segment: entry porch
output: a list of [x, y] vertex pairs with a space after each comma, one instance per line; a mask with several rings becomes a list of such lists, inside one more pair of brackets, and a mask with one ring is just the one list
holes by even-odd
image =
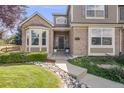
[[70, 49], [70, 39], [69, 35], [70, 33], [70, 29], [69, 28], [63, 29], [65, 28], [61, 29], [57, 28], [59, 29], [55, 28], [53, 30], [53, 54], [58, 55], [69, 55], [71, 50]]

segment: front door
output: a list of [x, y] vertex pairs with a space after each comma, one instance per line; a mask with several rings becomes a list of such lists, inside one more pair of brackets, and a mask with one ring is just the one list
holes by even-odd
[[58, 39], [58, 45], [59, 49], [64, 49], [64, 36], [59, 36]]

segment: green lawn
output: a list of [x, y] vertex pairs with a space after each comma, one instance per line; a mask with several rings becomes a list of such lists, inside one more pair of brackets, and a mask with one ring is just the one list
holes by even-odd
[[13, 65], [4, 65], [0, 66], [0, 87], [3, 88], [56, 88], [60, 87], [60, 79], [52, 72], [47, 70], [47, 69], [34, 65], [20, 64], [15, 65], [17, 64]]
[[[117, 62], [116, 61], [114, 58], [108, 57], [81, 57], [79, 58], [70, 59], [69, 62], [74, 65], [80, 66], [81, 67], [86, 68], [88, 69], [88, 73], [90, 73], [101, 77], [115, 81], [120, 82], [124, 84], [124, 70], [121, 69], [124, 67], [122, 64], [120, 64]], [[120, 67], [120, 68], [103, 69], [103, 68], [98, 67], [98, 63], [99, 65], [102, 64], [107, 64], [116, 65]]]
[[5, 43], [5, 41], [1, 39], [0, 40], [0, 45], [4, 45]]

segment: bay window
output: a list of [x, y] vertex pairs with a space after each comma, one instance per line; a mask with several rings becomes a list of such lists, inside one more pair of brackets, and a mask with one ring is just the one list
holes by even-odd
[[38, 51], [42, 51], [42, 47], [47, 48], [48, 48], [48, 41], [47, 43], [48, 39], [48, 29], [42, 28], [43, 27], [37, 29], [37, 28], [28, 29], [26, 33], [26, 45], [28, 49], [26, 50], [29, 51], [33, 51], [30, 49], [35, 49], [33, 50], [38, 49], [40, 50]]
[[105, 9], [104, 5], [86, 5], [85, 12], [86, 10], [85, 14], [86, 12], [86, 18], [104, 18], [105, 16]]

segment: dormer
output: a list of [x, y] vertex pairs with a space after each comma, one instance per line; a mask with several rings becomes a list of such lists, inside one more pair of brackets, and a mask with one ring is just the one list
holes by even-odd
[[64, 26], [68, 26], [67, 15], [65, 14], [55, 13], [54, 15], [53, 13], [54, 21], [54, 26], [63, 27]]

